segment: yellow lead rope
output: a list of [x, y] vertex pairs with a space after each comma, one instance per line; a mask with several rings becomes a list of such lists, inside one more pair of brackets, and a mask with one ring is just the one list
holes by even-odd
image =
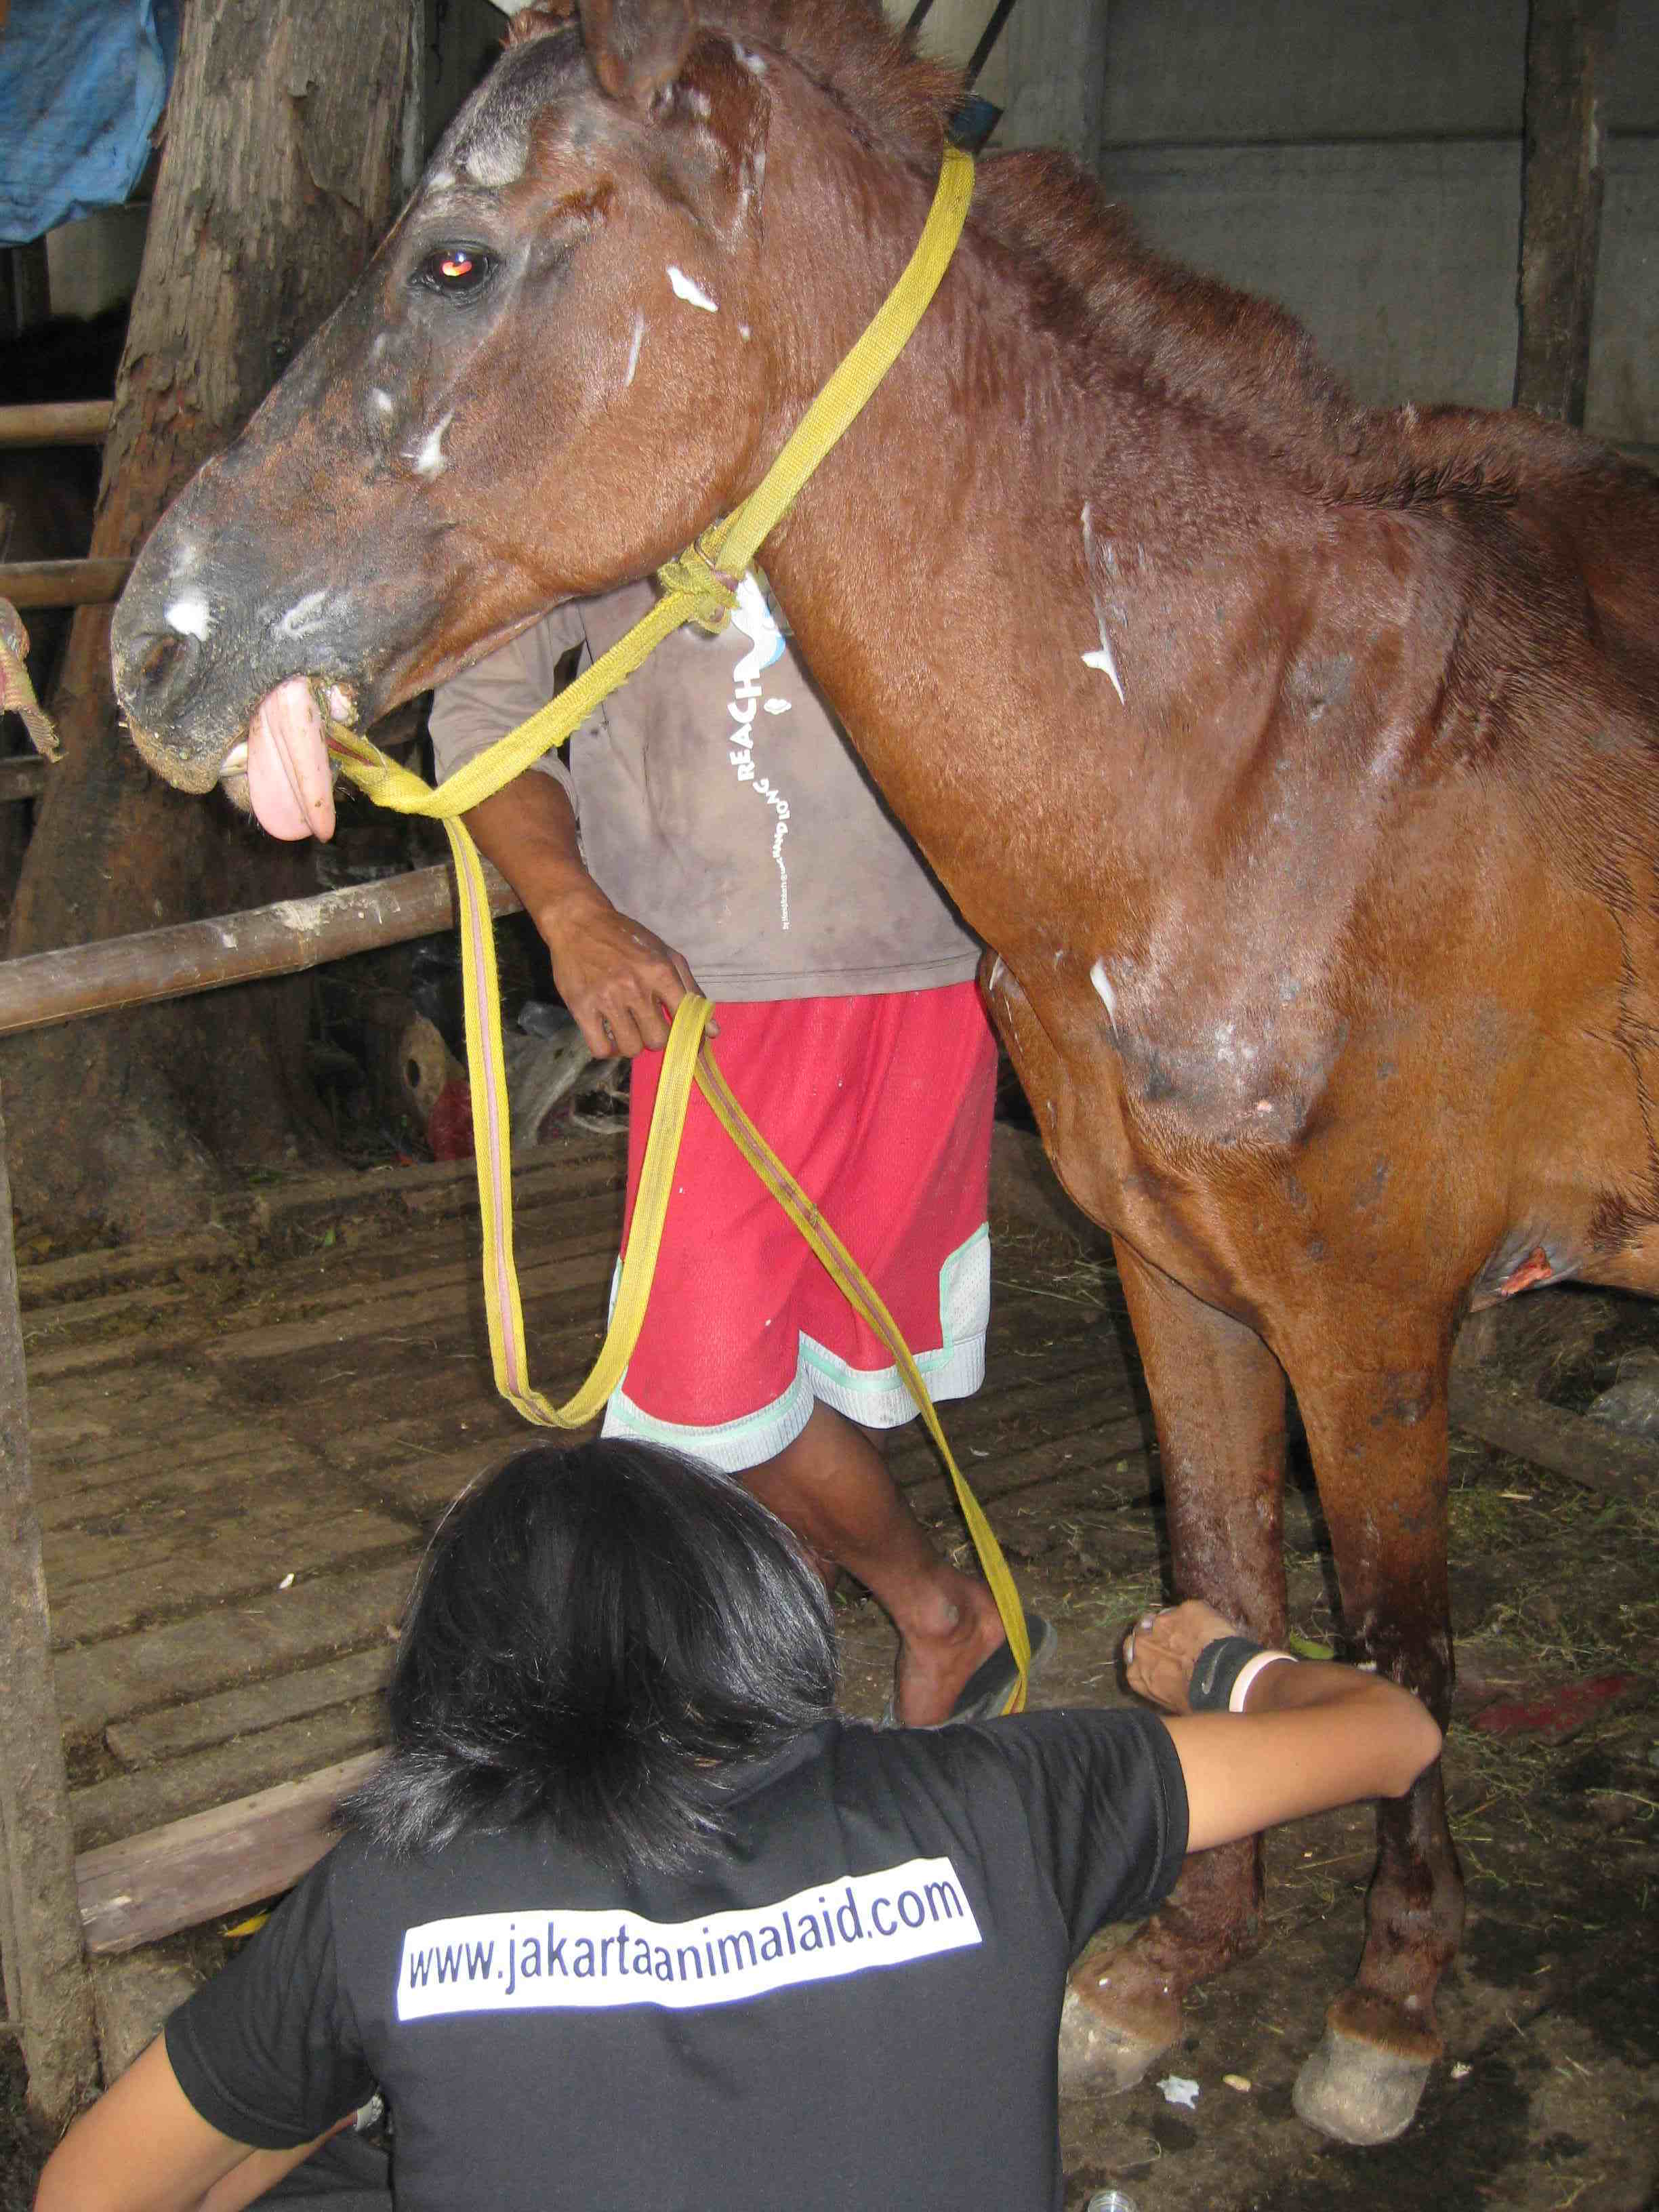
[[817, 463], [857, 415], [914, 330], [949, 264], [972, 194], [973, 162], [950, 148], [922, 239], [893, 293], [814, 401], [755, 493], [660, 574], [665, 595], [648, 614], [557, 698], [433, 789], [358, 733], [330, 720], [327, 741], [343, 774], [379, 805], [441, 820], [455, 860], [462, 942], [466, 1036], [484, 1253], [485, 1305], [496, 1388], [527, 1421], [569, 1429], [591, 1423], [621, 1382], [643, 1323], [692, 1082], [855, 1309], [888, 1346], [944, 1459], [994, 1599], [1018, 1675], [1004, 1710], [1023, 1710], [1030, 1656], [1024, 1611], [997, 1541], [951, 1452], [922, 1377], [890, 1313], [817, 1207], [757, 1131], [724, 1082], [703, 1033], [711, 1007], [695, 995], [682, 1000], [672, 1025], [609, 1329], [592, 1372], [562, 1407], [531, 1386], [513, 1246], [508, 1110], [493, 932], [482, 865], [460, 817], [567, 738], [667, 635], [690, 620], [715, 630], [726, 623], [740, 577]]

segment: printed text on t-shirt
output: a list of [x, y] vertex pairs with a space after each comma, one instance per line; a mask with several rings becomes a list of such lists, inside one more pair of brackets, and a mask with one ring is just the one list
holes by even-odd
[[[752, 649], [738, 662], [733, 672], [733, 696], [727, 710], [737, 729], [729, 734], [728, 760], [736, 769], [738, 781], [750, 783], [775, 817], [770, 851], [780, 880], [780, 927], [786, 933], [789, 928], [788, 876], [782, 848], [789, 831], [791, 805], [769, 777], [757, 775], [754, 757], [754, 726], [757, 707], [763, 696], [762, 672], [781, 657], [785, 649], [781, 630], [753, 573], [740, 580], [732, 617], [733, 626], [750, 639]], [[769, 708], [788, 703], [775, 700], [768, 702]]]
[[768, 1905], [738, 1909], [676, 1923], [655, 1923], [623, 1910], [526, 1909], [432, 1922], [406, 1930], [398, 1972], [397, 2008], [399, 2020], [489, 2011], [609, 2008], [644, 2003], [682, 2009], [741, 2001], [783, 1987], [902, 1966], [945, 1952], [978, 1946], [983, 1939], [950, 1859], [915, 1860], [874, 1874], [841, 1878]]

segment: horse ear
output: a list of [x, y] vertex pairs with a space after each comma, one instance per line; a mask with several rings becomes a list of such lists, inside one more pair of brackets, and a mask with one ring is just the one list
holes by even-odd
[[678, 75], [694, 43], [696, 26], [690, 0], [577, 0], [586, 51], [603, 89], [611, 98], [641, 109]]

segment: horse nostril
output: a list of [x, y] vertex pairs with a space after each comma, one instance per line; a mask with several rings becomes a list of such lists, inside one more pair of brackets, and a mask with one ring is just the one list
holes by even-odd
[[158, 687], [164, 684], [177, 661], [185, 651], [185, 640], [175, 635], [165, 635], [155, 637], [138, 661], [137, 673], [139, 679], [148, 686]]

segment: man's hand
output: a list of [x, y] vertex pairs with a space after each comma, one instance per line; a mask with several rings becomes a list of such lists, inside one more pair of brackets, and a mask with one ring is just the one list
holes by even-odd
[[1190, 1711], [1188, 1693], [1194, 1668], [1204, 1648], [1217, 1639], [1244, 1633], [1206, 1603], [1195, 1600], [1142, 1615], [1124, 1638], [1123, 1652], [1125, 1678], [1130, 1689], [1166, 1711], [1182, 1714]]
[[621, 913], [591, 884], [543, 908], [534, 917], [549, 949], [556, 987], [596, 1058], [629, 1057], [644, 1049], [659, 1049], [666, 1043], [673, 1013], [686, 994], [698, 991], [686, 959], [641, 924]]
[[549, 949], [556, 987], [596, 1058], [627, 1057], [665, 1045], [673, 1013], [687, 993], [699, 989], [685, 958], [641, 924], [617, 911], [594, 881], [583, 862], [574, 813], [562, 785], [549, 775], [527, 770], [465, 817], [479, 848], [512, 884]]

